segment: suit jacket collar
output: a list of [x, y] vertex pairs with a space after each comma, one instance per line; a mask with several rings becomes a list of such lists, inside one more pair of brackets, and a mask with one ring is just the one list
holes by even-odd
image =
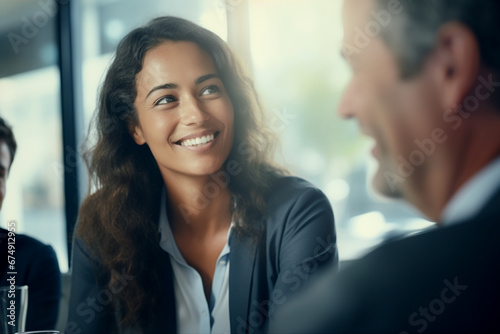
[[499, 187], [491, 198], [489, 199], [487, 203], [475, 219], [487, 220], [492, 218], [493, 217], [499, 217], [500, 215], [500, 187]]
[[168, 253], [161, 249], [162, 255], [162, 259], [161, 263], [165, 263], [165, 265], [160, 265], [161, 275], [164, 279], [166, 288], [158, 290], [159, 306], [159, 312], [163, 312], [163, 316], [154, 317], [156, 323], [151, 326], [154, 330], [151, 332], [158, 333], [177, 333], [177, 329], [176, 306], [174, 288], [173, 271]]
[[[231, 237], [230, 267], [229, 296], [229, 301], [231, 333], [246, 333], [248, 329], [247, 321], [252, 293], [251, 289], [253, 280], [257, 247], [258, 243], [250, 237], [242, 236], [235, 232]], [[173, 278], [173, 273], [170, 260], [168, 253], [162, 250], [164, 260], [161, 262], [168, 264], [160, 267], [167, 288], [159, 291], [160, 306], [159, 308], [165, 317], [156, 317], [156, 323], [151, 327], [156, 330], [153, 332], [177, 333], [176, 307]]]
[[232, 246], [237, 245], [231, 248], [230, 257], [229, 303], [230, 315], [231, 333], [242, 333], [243, 327], [245, 334], [248, 330], [247, 322], [250, 302], [252, 294], [251, 290], [256, 256], [257, 242], [250, 237], [246, 237], [235, 233], [232, 242]]
[[493, 196], [500, 186], [500, 156], [489, 163], [469, 179], [459, 188], [446, 205], [442, 213], [441, 219], [442, 223], [446, 225], [468, 220], [476, 216], [483, 210], [489, 199]]
[[452, 224], [447, 224], [441, 225], [442, 228], [471, 223], [477, 224], [486, 223], [492, 220], [495, 220], [495, 217], [500, 217], [500, 187], [495, 190], [493, 197], [491, 196], [481, 210], [474, 216], [460, 221]]

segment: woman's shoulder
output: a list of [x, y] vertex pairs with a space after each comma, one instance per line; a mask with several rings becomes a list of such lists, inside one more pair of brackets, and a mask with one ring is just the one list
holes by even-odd
[[318, 201], [322, 202], [329, 207], [330, 205], [324, 193], [316, 186], [310, 182], [302, 178], [294, 176], [279, 176], [271, 183], [267, 201], [268, 205], [268, 210], [273, 211], [287, 209], [299, 205], [303, 207]]
[[322, 195], [322, 191], [316, 186], [310, 182], [302, 178], [295, 176], [277, 176], [271, 183], [270, 187], [269, 196], [270, 199], [277, 197], [283, 199], [288, 198], [292, 199], [300, 196], [304, 193], [309, 191], [321, 193]]
[[[290, 247], [297, 247], [297, 243], [301, 243], [303, 248], [312, 243], [312, 249], [315, 249], [317, 245], [317, 238], [330, 238], [327, 240], [335, 240], [334, 217], [332, 208], [330, 202], [327, 197], [318, 187], [307, 181], [301, 178], [288, 176], [279, 178], [273, 182], [268, 202], [266, 223], [267, 241], [275, 246], [270, 248], [277, 250], [285, 243], [289, 245], [296, 244]], [[329, 244], [334, 244], [334, 242], [326, 242]]]

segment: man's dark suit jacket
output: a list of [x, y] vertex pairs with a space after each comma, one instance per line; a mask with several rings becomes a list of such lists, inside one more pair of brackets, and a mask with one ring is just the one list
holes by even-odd
[[[17, 234], [15, 237], [15, 251], [14, 255], [15, 259], [15, 285], [28, 285], [28, 307], [25, 331], [54, 329], [58, 318], [59, 303], [61, 294], [61, 276], [57, 257], [52, 247], [44, 244], [37, 240], [28, 236]], [[8, 269], [8, 231], [4, 229], [0, 229], [0, 274], [1, 278], [0, 285], [5, 286], [11, 285], [7, 280], [13, 275], [7, 275]]]
[[[282, 177], [273, 185], [268, 200], [268, 213], [265, 219], [266, 230], [258, 242], [252, 242], [252, 237], [236, 237], [231, 241], [230, 258], [229, 295], [230, 324], [232, 333], [261, 333], [266, 331], [268, 316], [273, 314], [282, 304], [286, 303], [293, 293], [301, 288], [310, 276], [314, 276], [324, 268], [335, 270], [338, 260], [333, 213], [329, 202], [322, 192], [306, 181], [292, 177]], [[107, 297], [106, 281], [95, 283], [101, 269], [99, 263], [92, 260], [83, 242], [75, 237], [72, 266], [72, 282], [68, 323], [66, 333], [111, 333], [116, 331], [116, 320]], [[170, 261], [165, 252], [165, 263], [158, 263], [158, 270], [162, 270], [165, 278], [165, 289], [157, 292], [162, 296], [162, 306], [158, 313], [154, 333], [176, 333], [176, 321], [175, 300]]]
[[468, 221], [440, 227], [424, 233], [384, 244], [369, 254], [338, 273], [328, 273], [312, 284], [304, 288], [296, 298], [271, 319], [270, 333], [468, 333], [500, 333], [500, 191], [498, 191], [480, 213]]

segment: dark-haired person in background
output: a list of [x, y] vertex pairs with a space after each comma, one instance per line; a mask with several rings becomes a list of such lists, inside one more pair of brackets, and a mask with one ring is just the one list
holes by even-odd
[[300, 296], [286, 305], [273, 319], [270, 333], [500, 333], [500, 47], [500, 0], [345, 0], [344, 5], [344, 54], [354, 73], [339, 106], [339, 113], [346, 118], [356, 118], [362, 132], [374, 139], [375, 144], [372, 153], [380, 165], [372, 183], [377, 191], [390, 197], [406, 199], [439, 225], [435, 229], [384, 244], [338, 273], [330, 273], [301, 291]]
[[[57, 257], [52, 247], [44, 244], [33, 238], [19, 234], [15, 234], [15, 255], [15, 284], [19, 286], [28, 285], [28, 309], [25, 329], [31, 331], [49, 329], [54, 329], [57, 321], [61, 288], [61, 277]], [[16, 152], [17, 146], [12, 130], [0, 116], [0, 210], [6, 193], [6, 182]], [[8, 280], [12, 276], [7, 274], [8, 270], [8, 231], [0, 227], [0, 286], [7, 286], [11, 284]]]
[[120, 42], [102, 87], [96, 118], [97, 141], [87, 154], [87, 161], [96, 189], [82, 204], [76, 231], [72, 264], [72, 282], [67, 333], [266, 333], [267, 318], [312, 276], [316, 275], [322, 268], [335, 269], [338, 262], [333, 212], [325, 194], [306, 181], [289, 176], [272, 162], [274, 138], [270, 136], [251, 79], [246, 76], [225, 42], [211, 32], [188, 21], [173, 17], [161, 17], [131, 32]]

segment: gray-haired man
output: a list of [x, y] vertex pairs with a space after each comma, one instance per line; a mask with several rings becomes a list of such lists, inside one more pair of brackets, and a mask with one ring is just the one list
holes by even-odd
[[300, 295], [277, 312], [270, 326], [270, 332], [309, 333], [468, 332], [500, 332], [500, 178], [500, 20], [500, 0], [344, 0], [344, 46], [342, 52], [352, 68], [353, 75], [338, 110], [344, 118], [356, 118], [362, 132], [374, 139], [373, 154], [380, 166], [372, 182], [375, 189], [386, 196], [405, 199], [438, 224], [437, 228], [417, 235], [386, 243], [335, 275], [327, 274], [318, 282], [313, 282]]

